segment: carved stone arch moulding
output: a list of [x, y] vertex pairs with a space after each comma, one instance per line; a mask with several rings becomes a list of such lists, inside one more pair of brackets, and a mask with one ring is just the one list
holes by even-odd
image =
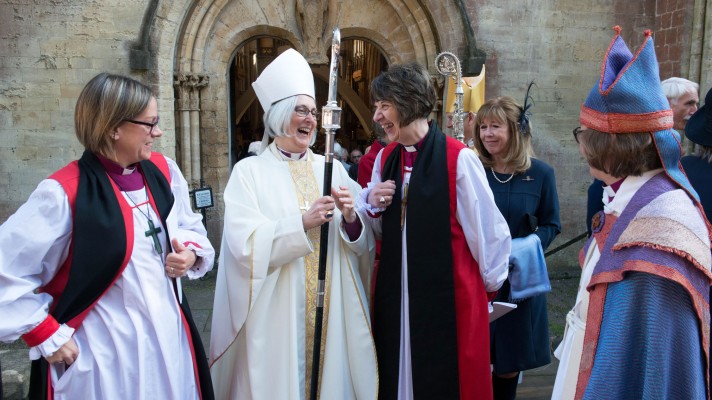
[[380, 33], [376, 31], [369, 29], [357, 27], [348, 27], [341, 29], [342, 40], [347, 39], [359, 38], [367, 40], [379, 48], [379, 49], [386, 58], [389, 64], [398, 64], [408, 60], [401, 59], [401, 54], [397, 49], [394, 43]]
[[[307, 26], [312, 20], [297, 21], [297, 1], [280, 2], [273, 0], [176, 0], [167, 1], [146, 0], [156, 8], [147, 10], [148, 26], [137, 38], [138, 50], [149, 49], [155, 78], [167, 109], [172, 101], [175, 114], [175, 145], [178, 152], [176, 159], [181, 165], [190, 184], [195, 184], [202, 178], [213, 187], [219, 199], [226, 185], [230, 170], [230, 160], [226, 150], [229, 146], [230, 104], [228, 78], [230, 63], [239, 46], [257, 36], [273, 36], [287, 41], [305, 56], [309, 56], [308, 44], [314, 48], [314, 42], [322, 50], [314, 56], [328, 55], [332, 28], [339, 25], [343, 38], [364, 38], [383, 51], [388, 64], [416, 61], [432, 67], [435, 55], [444, 50], [456, 51], [459, 57], [466, 47], [461, 15], [458, 10], [459, 3], [466, 4], [472, 17], [472, 6], [465, 0], [443, 2], [439, 0], [366, 0], [362, 2], [351, 2], [340, 0], [300, 0], [300, 9], [305, 10], [320, 4], [327, 4], [320, 17], [323, 26]], [[217, 233], [211, 239], [219, 242], [222, 206], [218, 200], [213, 219], [208, 215], [209, 230]], [[362, 112], [362, 124], [368, 126], [369, 121], [364, 117], [370, 110]], [[357, 103], [353, 93], [346, 97]], [[151, 43], [145, 45], [148, 36]]]
[[256, 25], [234, 33], [229, 37], [228, 42], [236, 45], [225, 46], [224, 51], [218, 54], [219, 62], [223, 63], [227, 66], [240, 48], [249, 41], [261, 36], [268, 36], [284, 40], [293, 45], [296, 50], [303, 54], [303, 47], [301, 42], [297, 36], [292, 32], [279, 27], [264, 25]]

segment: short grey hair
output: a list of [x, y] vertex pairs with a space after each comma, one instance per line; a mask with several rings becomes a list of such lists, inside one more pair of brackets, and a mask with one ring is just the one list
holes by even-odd
[[[288, 131], [292, 116], [297, 103], [298, 95], [296, 95], [281, 100], [273, 104], [264, 115], [263, 120], [265, 127], [265, 132], [270, 138], [281, 137], [289, 137]], [[316, 133], [311, 137], [310, 146], [314, 145], [316, 138]], [[316, 126], [314, 130], [316, 131]]]
[[676, 77], [671, 77], [661, 82], [663, 93], [671, 104], [676, 104], [678, 99], [684, 94], [690, 92], [698, 93], [699, 89], [699, 84], [696, 83], [684, 78]]

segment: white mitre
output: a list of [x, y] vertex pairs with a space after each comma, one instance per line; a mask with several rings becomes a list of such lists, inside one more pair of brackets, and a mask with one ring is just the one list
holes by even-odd
[[301, 94], [315, 98], [315, 94], [313, 74], [306, 60], [300, 53], [295, 50], [290, 48], [282, 53], [267, 66], [252, 84], [255, 92], [265, 113], [270, 109], [271, 105], [283, 99]]

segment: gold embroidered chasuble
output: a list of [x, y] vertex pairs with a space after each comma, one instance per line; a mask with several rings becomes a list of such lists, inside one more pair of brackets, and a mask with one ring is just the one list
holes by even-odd
[[[320, 248], [321, 225], [307, 231], [307, 235], [314, 249], [313, 252], [304, 257], [305, 285], [305, 305], [306, 309], [305, 316], [305, 327], [306, 331], [305, 340], [305, 359], [306, 363], [305, 382], [306, 396], [309, 396], [311, 385], [311, 375], [313, 360], [313, 349], [315, 337], [316, 297], [318, 281], [318, 272]], [[298, 206], [303, 214], [307, 211], [310, 205], [321, 196], [311, 163], [311, 158], [307, 155], [307, 161], [287, 161], [297, 195]], [[329, 304], [329, 272], [327, 268], [325, 279], [324, 315], [322, 327], [320, 363], [319, 371], [322, 371], [326, 338]]]
[[[321, 181], [325, 167], [324, 157], [308, 152], [307, 160], [293, 161], [285, 159], [272, 143], [261, 155], [242, 160], [235, 165], [223, 195], [225, 206], [225, 221], [216, 286], [210, 345], [210, 364], [216, 398], [306, 400], [310, 391], [320, 236], [321, 227], [304, 232], [301, 216], [321, 194]], [[322, 398], [350, 400], [376, 398], [378, 385], [376, 358], [370, 327], [367, 297], [375, 245], [372, 232], [365, 226], [358, 238], [350, 239], [341, 224], [342, 215], [336, 208], [329, 232], [328, 254], [318, 395]], [[347, 187], [355, 198], [360, 189], [340, 164], [334, 163], [332, 187]]]

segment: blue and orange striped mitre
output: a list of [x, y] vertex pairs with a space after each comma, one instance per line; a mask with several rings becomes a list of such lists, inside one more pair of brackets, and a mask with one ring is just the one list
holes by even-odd
[[650, 31], [645, 31], [645, 40], [635, 55], [631, 52], [620, 35], [621, 27], [615, 26], [616, 35], [609, 46], [605, 55], [599, 80], [591, 90], [582, 107], [580, 118], [582, 125], [606, 133], [623, 133], [654, 132], [673, 128], [673, 115], [660, 84], [658, 64]]
[[675, 181], [698, 203], [699, 197], [680, 168], [679, 162], [682, 154], [680, 135], [673, 129], [673, 113], [660, 85], [659, 68], [651, 31], [646, 29], [644, 41], [634, 55], [630, 50], [620, 35], [621, 30], [620, 26], [614, 26], [616, 34], [611, 42], [604, 57], [599, 80], [589, 93], [581, 109], [580, 118], [581, 125], [604, 133], [617, 134], [650, 132], [667, 175]]

